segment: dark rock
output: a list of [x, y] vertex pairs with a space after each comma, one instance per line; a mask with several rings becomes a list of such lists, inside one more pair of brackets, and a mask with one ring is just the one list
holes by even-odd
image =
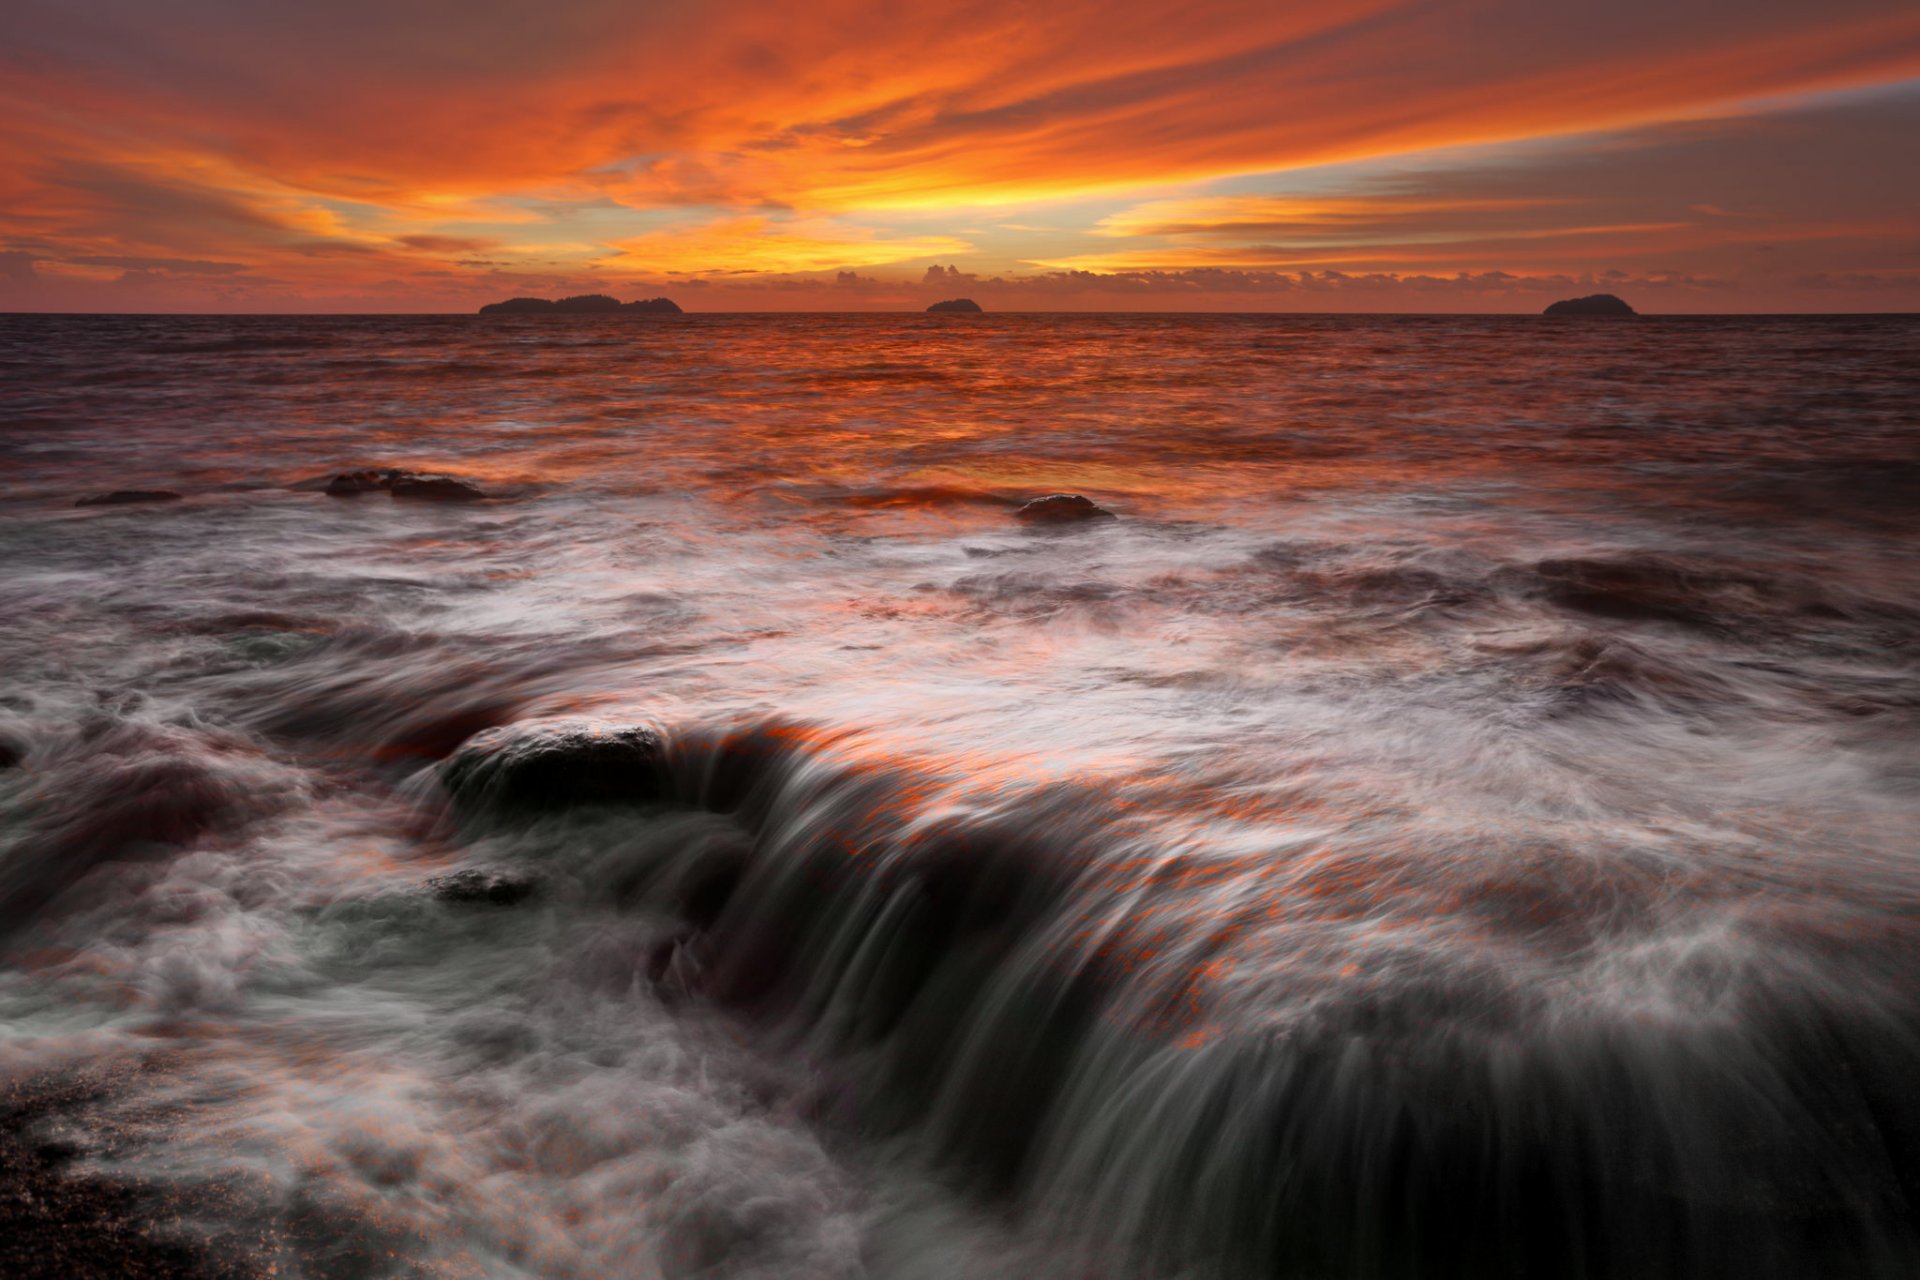
[[1019, 519], [1033, 523], [1051, 524], [1115, 518], [1113, 513], [1100, 507], [1082, 495], [1061, 493], [1036, 497], [1023, 504], [1016, 513]]
[[28, 745], [24, 739], [6, 730], [0, 729], [0, 770], [12, 769], [20, 765], [28, 753]]
[[925, 309], [933, 313], [981, 313], [984, 309], [974, 301], [968, 298], [958, 298], [936, 302]]
[[483, 731], [467, 741], [439, 769], [443, 786], [462, 806], [538, 812], [548, 812], [586, 804], [640, 803], [663, 798], [667, 789], [664, 735], [650, 726], [615, 726], [589, 721], [530, 722]]
[[431, 878], [426, 885], [440, 900], [462, 903], [481, 903], [500, 906], [513, 905], [534, 895], [540, 885], [536, 878], [522, 873], [492, 869], [474, 869], [470, 868]]
[[1557, 605], [1593, 616], [1631, 622], [1662, 621], [1697, 627], [1712, 627], [1717, 621], [1712, 605], [1716, 589], [1729, 585], [1726, 576], [1688, 570], [1685, 566], [1654, 557], [1617, 559], [1559, 558], [1540, 561], [1534, 569], [1546, 599]]
[[682, 309], [669, 298], [663, 296], [654, 298], [625, 303], [621, 310], [628, 312], [663, 314], [683, 314]]
[[355, 497], [368, 492], [390, 490], [396, 480], [410, 474], [393, 468], [380, 468], [337, 474], [326, 484], [324, 492], [330, 496], [343, 497]]
[[484, 492], [468, 482], [444, 476], [404, 476], [396, 479], [389, 488], [394, 499], [403, 499], [448, 502], [474, 501], [486, 498]]
[[1543, 314], [1549, 316], [1622, 317], [1634, 316], [1638, 313], [1623, 300], [1612, 294], [1596, 294], [1579, 298], [1557, 301], [1545, 308]]
[[183, 494], [168, 490], [118, 490], [82, 498], [75, 503], [75, 507], [86, 507], [168, 502], [182, 500]]
[[472, 501], [486, 497], [485, 493], [469, 482], [442, 475], [422, 475], [394, 468], [375, 468], [335, 475], [326, 485], [323, 492], [334, 497], [357, 497], [363, 494], [384, 491], [396, 498], [435, 501]]

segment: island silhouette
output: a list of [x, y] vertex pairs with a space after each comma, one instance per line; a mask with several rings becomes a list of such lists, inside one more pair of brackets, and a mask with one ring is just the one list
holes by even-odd
[[942, 313], [981, 313], [984, 309], [970, 298], [957, 298], [933, 303], [926, 308], [927, 312]]
[[605, 294], [587, 294], [553, 300], [531, 297], [518, 297], [481, 306], [478, 314], [682, 314], [682, 308], [665, 296], [625, 303]]
[[1573, 299], [1556, 301], [1545, 308], [1543, 314], [1547, 316], [1628, 317], [1639, 314], [1629, 304], [1615, 295], [1602, 293]]

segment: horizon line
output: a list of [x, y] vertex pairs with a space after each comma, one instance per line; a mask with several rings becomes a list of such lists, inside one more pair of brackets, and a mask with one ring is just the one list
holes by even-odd
[[1466, 311], [1162, 309], [999, 309], [968, 313], [942, 313], [919, 309], [850, 308], [832, 309], [685, 310], [675, 313], [571, 312], [483, 315], [478, 310], [446, 311], [146, 311], [0, 310], [0, 317], [146, 318], [420, 318], [461, 317], [492, 322], [523, 320], [541, 322], [646, 318], [670, 322], [676, 317], [710, 316], [883, 315], [906, 316], [947, 315], [966, 320], [997, 316], [1254, 316], [1420, 318], [1498, 318], [1588, 321], [1597, 320], [1781, 318], [1920, 318], [1920, 310], [1891, 310], [1695, 312], [1691, 311], [1641, 312], [1626, 316], [1545, 315], [1542, 311]]

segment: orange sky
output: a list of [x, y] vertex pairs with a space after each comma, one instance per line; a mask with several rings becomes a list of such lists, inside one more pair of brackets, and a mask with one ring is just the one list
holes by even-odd
[[511, 294], [671, 294], [690, 310], [900, 308], [966, 292], [991, 308], [1532, 311], [1555, 297], [1605, 287], [1651, 311], [1920, 310], [1920, 9], [1908, 0], [1462, 0], [1147, 4], [1129, 0], [956, 0], [952, 3], [404, 0], [279, 5], [243, 0], [10, 0], [0, 11], [0, 310], [460, 311]]

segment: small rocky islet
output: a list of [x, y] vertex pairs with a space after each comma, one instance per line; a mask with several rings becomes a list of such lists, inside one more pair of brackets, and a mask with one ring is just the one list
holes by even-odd
[[616, 298], [602, 294], [587, 294], [554, 299], [519, 297], [480, 306], [478, 314], [485, 315], [589, 315], [683, 314], [682, 308], [665, 296], [622, 303]]
[[1545, 308], [1542, 314], [1551, 317], [1594, 317], [1599, 318], [1632, 317], [1638, 314], [1632, 306], [1616, 295], [1601, 293], [1578, 298], [1556, 301]]

